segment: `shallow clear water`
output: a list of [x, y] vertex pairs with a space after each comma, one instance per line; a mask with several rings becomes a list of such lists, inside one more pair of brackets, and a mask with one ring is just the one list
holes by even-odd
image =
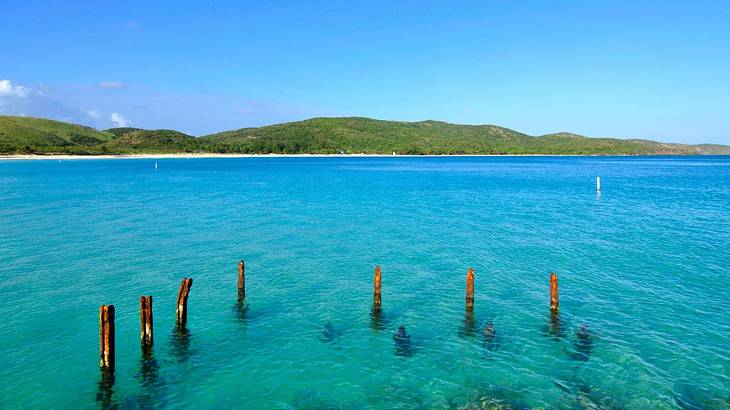
[[[517, 408], [724, 408], [730, 401], [730, 157], [653, 158], [490, 158], [274, 158], [147, 160], [1, 161], [0, 171], [0, 407], [91, 408], [103, 406], [185, 408], [454, 408], [497, 402]], [[98, 362], [98, 305], [116, 305], [117, 369], [112, 392], [100, 390]], [[142, 361], [139, 340], [139, 295], [154, 295], [155, 335], [154, 360]], [[175, 299], [181, 278], [194, 277], [189, 303], [188, 336], [174, 333]], [[383, 317], [379, 327], [370, 316], [373, 268], [378, 263], [383, 268]], [[548, 272], [560, 275], [561, 329], [549, 326]], [[469, 266], [477, 271], [473, 335], [464, 313], [464, 278]], [[247, 261], [247, 309], [236, 308], [236, 262]], [[411, 335], [412, 357], [396, 356], [392, 335], [401, 323]], [[592, 343], [576, 350], [576, 332], [584, 323], [590, 330]], [[493, 321], [498, 339], [486, 345], [480, 331], [486, 321]], [[323, 340], [323, 328], [329, 321], [336, 331], [331, 341]], [[595, 195], [595, 175], [602, 176], [602, 195]]]

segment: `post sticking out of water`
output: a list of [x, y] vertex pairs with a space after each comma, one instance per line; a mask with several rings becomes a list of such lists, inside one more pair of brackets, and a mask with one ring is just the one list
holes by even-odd
[[245, 299], [245, 264], [243, 260], [240, 260], [238, 264], [238, 301], [240, 302]]
[[597, 192], [600, 192], [601, 190], [601, 183], [600, 176], [597, 176], [596, 179], [596, 186]]
[[470, 311], [473, 310], [474, 302], [474, 272], [473, 268], [468, 268], [466, 279], [466, 310]]
[[150, 349], [153, 345], [153, 324], [152, 301], [152, 296], [140, 296], [140, 305], [141, 343], [143, 349]]
[[177, 326], [181, 327], [185, 327], [187, 320], [187, 301], [190, 289], [192, 285], [193, 279], [191, 278], [184, 278], [181, 283], [179, 291], [177, 298], [176, 321]]
[[381, 306], [381, 282], [382, 276], [381, 272], [381, 268], [378, 264], [375, 268], [374, 278], [373, 285], [374, 286], [373, 305], [374, 309], [378, 310]]
[[103, 372], [113, 373], [115, 365], [115, 333], [114, 310], [114, 305], [101, 305], [99, 314], [100, 334], [100, 367]]
[[550, 275], [550, 308], [551, 314], [556, 315], [559, 313], [559, 303], [558, 282], [558, 278], [555, 273], [551, 272]]

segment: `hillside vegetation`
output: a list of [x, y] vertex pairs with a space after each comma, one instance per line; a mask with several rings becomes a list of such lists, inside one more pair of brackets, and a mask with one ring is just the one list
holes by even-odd
[[669, 144], [646, 140], [630, 140], [606, 138], [593, 138], [567, 133], [532, 136], [494, 125], [460, 125], [434, 121], [410, 122], [386, 121], [355, 117], [347, 118], [316, 118], [303, 121], [221, 132], [203, 137], [195, 137], [173, 130], [148, 130], [127, 127], [99, 131], [88, 127], [49, 120], [25, 117], [0, 116], [0, 153], [9, 154], [32, 153], [47, 154], [60, 153], [83, 154], [177, 153], [322, 154], [361, 154], [514, 154], [633, 155], [679, 155], [730, 154], [730, 146]]

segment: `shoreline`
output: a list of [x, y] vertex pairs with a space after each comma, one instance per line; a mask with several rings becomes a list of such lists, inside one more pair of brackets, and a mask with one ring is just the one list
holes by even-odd
[[91, 155], [51, 154], [46, 155], [28, 154], [20, 154], [0, 155], [0, 161], [17, 160], [94, 160], [117, 159], [198, 159], [221, 158], [377, 158], [400, 157], [651, 157], [664, 156], [679, 157], [702, 156], [715, 156], [713, 155], [687, 155], [665, 154], [640, 155], [620, 154], [587, 154], [583, 155], [569, 154], [449, 154], [445, 155], [433, 154], [327, 154], [234, 154], [197, 153], [193, 154], [145, 154]]

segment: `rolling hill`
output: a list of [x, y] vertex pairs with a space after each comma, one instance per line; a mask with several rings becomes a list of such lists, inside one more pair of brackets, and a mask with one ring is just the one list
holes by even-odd
[[532, 136], [502, 127], [491, 125], [461, 125], [435, 121], [409, 122], [387, 121], [356, 117], [338, 118], [319, 118], [255, 128], [245, 128], [199, 137], [195, 137], [173, 130], [147, 130], [136, 128], [116, 128], [100, 131], [84, 126], [43, 119], [24, 117], [0, 116], [0, 153], [9, 154], [33, 153], [46, 154], [62, 153], [73, 154], [191, 153], [306, 154], [393, 154], [452, 154], [575, 155], [685, 155], [730, 154], [730, 146], [704, 144], [700, 145], [673, 144], [637, 139], [592, 138], [569, 133], [558, 133], [539, 136]]

